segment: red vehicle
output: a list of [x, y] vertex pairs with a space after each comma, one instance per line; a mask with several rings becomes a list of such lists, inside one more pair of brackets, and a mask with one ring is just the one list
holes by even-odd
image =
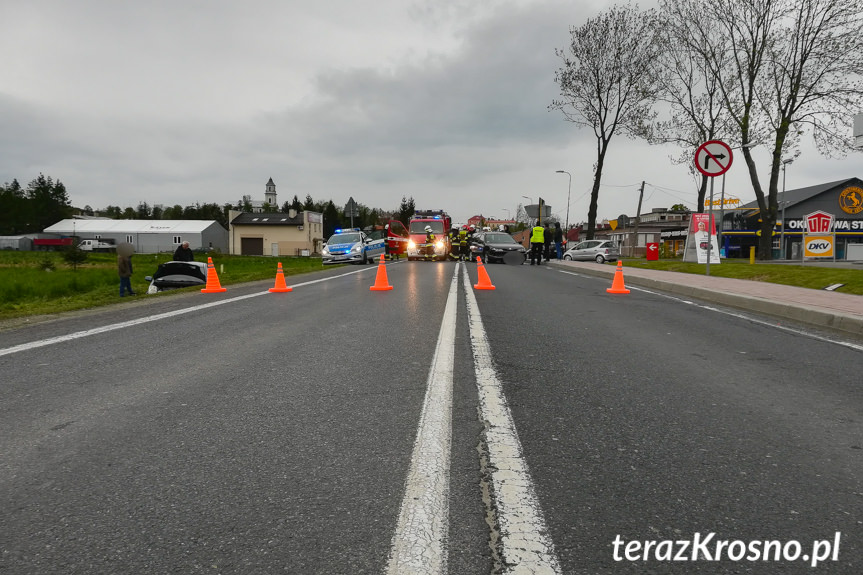
[[35, 250], [59, 250], [73, 245], [74, 238], [70, 237], [66, 237], [62, 238], [49, 238], [33, 239], [33, 246]]
[[[408, 260], [414, 260], [425, 259], [446, 260], [451, 249], [450, 240], [448, 236], [452, 223], [450, 216], [444, 210], [417, 210], [410, 220], [408, 229], [409, 237], [407, 248]], [[431, 246], [426, 245], [427, 232], [426, 227], [430, 227], [435, 237], [435, 244]]]
[[386, 252], [389, 256], [397, 258], [407, 253], [409, 237], [408, 230], [400, 220], [389, 220], [386, 225], [386, 233], [385, 238], [386, 248]]

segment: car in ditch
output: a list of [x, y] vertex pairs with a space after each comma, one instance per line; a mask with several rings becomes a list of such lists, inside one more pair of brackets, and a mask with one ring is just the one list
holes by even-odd
[[151, 276], [146, 276], [145, 280], [150, 283], [146, 293], [153, 294], [167, 290], [206, 285], [208, 264], [203, 262], [189, 261], [169, 261], [159, 265], [155, 273]]

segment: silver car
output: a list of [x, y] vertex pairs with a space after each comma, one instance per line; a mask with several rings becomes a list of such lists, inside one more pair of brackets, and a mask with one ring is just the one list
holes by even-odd
[[594, 260], [598, 263], [603, 263], [607, 261], [617, 261], [620, 254], [615, 242], [608, 240], [589, 240], [581, 242], [568, 250], [563, 254], [563, 260], [578, 261], [585, 261]]

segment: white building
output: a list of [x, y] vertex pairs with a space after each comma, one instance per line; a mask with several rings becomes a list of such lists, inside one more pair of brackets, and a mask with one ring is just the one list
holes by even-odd
[[81, 239], [111, 239], [117, 244], [130, 242], [138, 253], [172, 252], [183, 242], [188, 241], [192, 250], [213, 250], [228, 252], [228, 231], [215, 220], [125, 220], [103, 219], [65, 219], [43, 230], [45, 233], [68, 237], [75, 236]]

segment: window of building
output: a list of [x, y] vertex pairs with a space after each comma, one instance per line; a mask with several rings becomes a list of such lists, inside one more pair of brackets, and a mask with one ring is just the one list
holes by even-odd
[[182, 243], [181, 236], [175, 236], [174, 235], [173, 240], [174, 245], [178, 245]]
[[128, 243], [132, 243], [133, 241], [133, 236], [131, 235], [127, 235], [126, 238], [126, 242]]

